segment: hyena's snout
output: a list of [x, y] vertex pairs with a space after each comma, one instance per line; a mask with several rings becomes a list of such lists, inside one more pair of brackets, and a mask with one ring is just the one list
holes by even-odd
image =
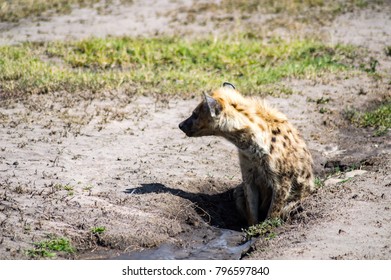
[[183, 121], [179, 124], [179, 129], [181, 129], [187, 136], [191, 136], [192, 135], [191, 130], [192, 130], [193, 122], [191, 118], [189, 118]]

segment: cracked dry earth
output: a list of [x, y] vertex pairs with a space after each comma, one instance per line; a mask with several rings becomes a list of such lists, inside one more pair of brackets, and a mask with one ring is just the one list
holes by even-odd
[[[293, 89], [293, 95], [266, 98], [270, 103], [284, 112], [301, 131], [314, 157], [317, 176], [325, 179], [334, 167], [345, 172], [330, 175], [321, 189], [303, 202], [303, 210], [277, 230], [277, 237], [271, 240], [258, 239], [244, 248], [237, 245], [242, 241], [241, 224], [232, 203], [232, 190], [241, 180], [235, 147], [224, 140], [212, 137], [189, 139], [176, 127], [191, 111], [200, 100], [197, 92], [194, 98], [135, 96], [119, 91], [95, 95], [63, 92], [44, 95], [34, 95], [18, 100], [2, 99], [0, 105], [0, 259], [26, 259], [25, 250], [32, 248], [33, 243], [47, 238], [48, 234], [67, 237], [78, 250], [74, 255], [57, 255], [62, 258], [237, 258], [251, 245], [251, 251], [243, 258], [254, 259], [391, 259], [391, 209], [390, 132], [375, 138], [373, 129], [358, 128], [344, 120], [343, 111], [350, 107], [365, 111], [390, 96], [390, 86], [385, 80], [376, 80], [363, 74], [345, 77], [331, 75], [313, 80], [286, 80], [285, 84]], [[379, 68], [386, 76], [391, 74], [391, 60], [381, 50], [391, 39], [391, 18], [383, 12], [364, 10], [357, 15], [348, 14], [338, 17], [331, 26], [324, 29], [331, 41], [357, 44], [367, 48], [379, 62]], [[21, 40], [18, 34], [21, 26], [8, 29], [7, 36], [11, 43]], [[221, 240], [221, 247], [210, 246], [204, 251], [194, 249]], [[102, 235], [91, 234], [91, 227], [106, 227]], [[62, 37], [61, 29], [55, 29], [58, 19], [53, 19], [53, 32]], [[81, 24], [84, 32], [80, 37], [95, 33]], [[234, 252], [221, 253], [221, 248], [239, 248]], [[325, 104], [316, 103], [321, 98], [330, 100]], [[41, 39], [49, 40], [59, 38], [52, 35]]]

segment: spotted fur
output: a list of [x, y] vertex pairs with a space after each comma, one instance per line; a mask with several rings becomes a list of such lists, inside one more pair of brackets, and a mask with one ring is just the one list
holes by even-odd
[[204, 99], [196, 108], [191, 116], [179, 125], [180, 129], [185, 132], [188, 137], [195, 137], [213, 135], [222, 136], [237, 146], [239, 153], [239, 158], [243, 181], [235, 191], [236, 202], [238, 210], [247, 220], [249, 225], [255, 224], [267, 218], [286, 217], [294, 206], [304, 197], [311, 193], [314, 188], [314, 181], [312, 169], [312, 158], [306, 144], [284, 114], [269, 106], [261, 99], [254, 97], [244, 97], [232, 86], [224, 86], [214, 91], [210, 96], [205, 94]]

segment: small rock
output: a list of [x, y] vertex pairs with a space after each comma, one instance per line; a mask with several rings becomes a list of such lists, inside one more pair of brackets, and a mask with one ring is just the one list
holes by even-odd
[[345, 175], [345, 178], [352, 178], [356, 176], [360, 176], [368, 172], [365, 170], [354, 170], [349, 172], [348, 171]]
[[324, 184], [326, 187], [335, 185], [343, 181], [345, 179], [337, 178], [331, 178], [327, 179], [324, 183]]

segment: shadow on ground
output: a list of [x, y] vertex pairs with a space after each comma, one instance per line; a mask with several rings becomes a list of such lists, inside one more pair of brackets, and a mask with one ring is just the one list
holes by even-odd
[[153, 183], [151, 184], [141, 184], [141, 187], [131, 188], [126, 190], [125, 193], [134, 194], [164, 193], [168, 193], [190, 201], [195, 205], [197, 213], [209, 224], [215, 227], [239, 231], [246, 226], [245, 221], [241, 219], [237, 211], [233, 197], [233, 189], [227, 191], [222, 193], [209, 195], [209, 194], [187, 192], [179, 189], [171, 188], [159, 183]]
[[160, 183], [154, 183], [150, 184], [143, 184], [139, 187], [126, 189], [124, 193], [131, 194], [157, 194], [166, 193], [177, 196], [188, 201], [193, 205], [196, 212], [209, 226], [198, 228], [182, 234], [181, 239], [185, 242], [180, 246], [167, 243], [161, 245], [155, 248], [121, 254], [113, 258], [114, 259], [197, 259], [239, 259], [250, 250], [254, 240], [245, 240], [243, 234], [242, 229], [246, 226], [244, 222], [238, 215], [234, 201], [233, 194], [233, 189], [220, 193], [215, 194], [193, 193], [168, 187]]

